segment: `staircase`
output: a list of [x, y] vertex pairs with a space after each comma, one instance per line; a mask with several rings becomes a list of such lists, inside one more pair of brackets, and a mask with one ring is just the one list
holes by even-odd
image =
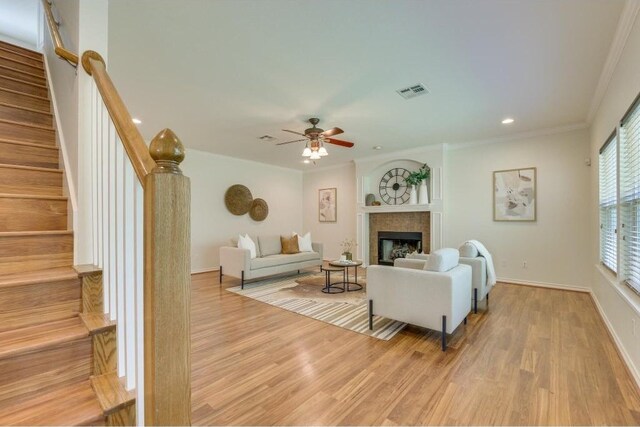
[[[68, 230], [67, 197], [63, 196], [63, 172], [60, 168], [48, 88], [41, 54], [5, 43], [0, 42], [0, 425], [99, 425], [109, 422], [108, 416], [115, 408], [105, 406], [104, 388], [115, 395], [127, 395], [114, 371], [95, 376], [94, 332], [110, 329], [115, 336], [115, 327], [101, 314], [86, 314], [82, 320], [82, 279], [73, 267], [73, 232]], [[95, 328], [88, 324], [86, 315], [92, 318]], [[106, 404], [128, 405], [112, 400]]]

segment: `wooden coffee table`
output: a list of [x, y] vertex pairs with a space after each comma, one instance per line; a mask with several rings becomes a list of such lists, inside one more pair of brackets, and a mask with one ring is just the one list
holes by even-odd
[[[342, 284], [347, 292], [357, 291], [363, 289], [362, 285], [358, 283], [358, 279], [357, 272], [358, 266], [362, 265], [362, 261], [357, 260], [355, 261], [330, 261], [329, 265], [333, 267], [339, 267], [343, 268], [343, 282], [334, 283], [334, 285]], [[354, 281], [349, 281], [349, 268], [354, 267]], [[353, 288], [350, 286], [354, 286]]]

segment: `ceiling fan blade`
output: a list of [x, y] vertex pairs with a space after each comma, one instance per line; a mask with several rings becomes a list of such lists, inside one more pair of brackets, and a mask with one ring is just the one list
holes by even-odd
[[345, 132], [343, 130], [337, 127], [334, 127], [334, 128], [327, 130], [321, 133], [326, 137], [330, 137], [331, 136], [340, 134]]
[[331, 138], [332, 139], [326, 137], [325, 142], [336, 145], [345, 147], [350, 148], [354, 146], [354, 143], [347, 141], [340, 140]]
[[302, 136], [303, 136], [307, 137], [306, 136], [305, 134], [290, 130], [282, 129], [282, 131], [283, 131], [295, 134]]
[[290, 141], [279, 143], [275, 144], [278, 145], [283, 145], [297, 142], [306, 141], [307, 141], [306, 137], [305, 139], [301, 139]]

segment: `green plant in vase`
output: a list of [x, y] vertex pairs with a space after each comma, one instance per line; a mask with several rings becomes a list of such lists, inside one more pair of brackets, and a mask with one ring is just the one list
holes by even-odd
[[[426, 204], [427, 202], [422, 201], [428, 199], [426, 185], [426, 179], [428, 179], [430, 174], [430, 170], [426, 164], [425, 164], [416, 171], [412, 172], [405, 178], [405, 182], [411, 187], [410, 200], [410, 204], [418, 204], [418, 197], [416, 187], [423, 184], [424, 190], [422, 187], [421, 190], [421, 204]], [[424, 192], [424, 199], [422, 195]]]

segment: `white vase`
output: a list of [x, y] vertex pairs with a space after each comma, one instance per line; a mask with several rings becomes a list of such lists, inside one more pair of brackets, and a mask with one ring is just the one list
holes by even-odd
[[416, 187], [417, 186], [413, 185], [411, 187], [409, 203], [411, 205], [416, 205], [418, 202], [418, 197]]
[[427, 187], [426, 181], [422, 181], [420, 185], [419, 192], [419, 197], [418, 204], [424, 205], [429, 204], [428, 188]]

